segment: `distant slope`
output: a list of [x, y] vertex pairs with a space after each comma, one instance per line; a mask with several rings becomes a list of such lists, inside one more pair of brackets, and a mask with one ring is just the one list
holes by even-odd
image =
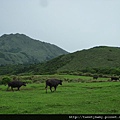
[[40, 40], [35, 40], [23, 34], [20, 34], [16, 33], [18, 34], [14, 34], [6, 35], [6, 34], [0, 37], [0, 65], [13, 64], [26, 64], [37, 63], [47, 61], [56, 57], [60, 55], [67, 54], [68, 52], [52, 44], [39, 41]]
[[66, 72], [70, 71], [74, 72], [79, 71], [86, 69], [97, 68], [101, 69], [102, 68], [107, 69], [116, 68], [120, 68], [120, 48], [116, 47], [98, 46], [100, 47], [95, 47], [90, 49], [79, 51], [65, 55], [60, 56], [51, 60], [47, 62], [43, 65], [42, 66], [44, 67], [40, 67], [39, 70], [41, 72], [47, 73], [51, 72], [55, 73], [56, 72]]
[[60, 59], [65, 59], [69, 58], [69, 62], [57, 70], [60, 71], [65, 70], [69, 70], [74, 71], [83, 69], [88, 68], [107, 68], [120, 67], [120, 48], [116, 47], [111, 47], [103, 46], [99, 46], [101, 47], [96, 47], [86, 50], [78, 51], [74, 53], [66, 55]]

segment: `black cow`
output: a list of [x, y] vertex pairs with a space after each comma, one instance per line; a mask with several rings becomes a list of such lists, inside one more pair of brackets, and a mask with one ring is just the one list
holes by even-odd
[[94, 74], [93, 79], [98, 79], [98, 77], [99, 76], [95, 75]]
[[111, 76], [111, 81], [115, 80], [115, 81], [119, 80], [119, 77], [117, 77], [113, 76], [112, 78]]
[[50, 86], [51, 93], [52, 91], [53, 93], [52, 88], [53, 87], [54, 87], [54, 91], [56, 91], [56, 89], [59, 84], [62, 85], [62, 80], [52, 79], [48, 79], [46, 82], [46, 88], [45, 86], [46, 92], [47, 94], [47, 86]]
[[17, 81], [13, 81], [8, 83], [8, 87], [7, 90], [8, 90], [10, 86], [13, 92], [14, 91], [13, 88], [17, 88], [19, 91], [21, 86], [26, 86], [26, 83], [25, 82]]

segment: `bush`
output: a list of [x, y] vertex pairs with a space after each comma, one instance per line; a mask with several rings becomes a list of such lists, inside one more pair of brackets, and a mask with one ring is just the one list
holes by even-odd
[[1, 83], [5, 85], [9, 84], [7, 83], [11, 81], [11, 78], [7, 77], [3, 77]]

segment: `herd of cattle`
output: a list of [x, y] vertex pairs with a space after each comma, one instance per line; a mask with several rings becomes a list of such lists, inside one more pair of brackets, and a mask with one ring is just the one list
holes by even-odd
[[[46, 92], [47, 94], [47, 87], [50, 86], [51, 93], [52, 91], [53, 93], [52, 88], [53, 87], [54, 87], [54, 91], [56, 91], [56, 89], [59, 84], [62, 85], [62, 80], [52, 79], [48, 79], [46, 82], [46, 88], [45, 86]], [[24, 82], [22, 82], [18, 80], [14, 80], [14, 81], [8, 83], [8, 87], [7, 90], [8, 90], [10, 86], [11, 88], [11, 90], [14, 91], [13, 88], [17, 88], [19, 91], [21, 86], [26, 86], [26, 83]]]
[[[47, 94], [47, 87], [50, 86], [51, 93], [52, 91], [53, 93], [52, 88], [53, 87], [54, 87], [54, 91], [56, 91], [56, 89], [59, 84], [62, 85], [62, 80], [54, 79], [48, 79], [46, 82], [46, 88], [45, 86], [46, 92]], [[20, 80], [13, 80], [13, 81], [8, 83], [8, 87], [7, 90], [8, 90], [10, 86], [11, 88], [11, 90], [14, 91], [13, 88], [17, 88], [19, 91], [21, 86], [26, 86], [26, 83], [24, 82], [18, 81]], [[119, 80], [119, 77], [111, 77], [111, 81], [115, 81]], [[93, 79], [98, 79], [98, 76], [93, 76]]]
[[[115, 81], [119, 80], [119, 77], [113, 76], [111, 77], [111, 81]], [[92, 79], [98, 79], [98, 76], [96, 75], [92, 77], [94, 78]]]

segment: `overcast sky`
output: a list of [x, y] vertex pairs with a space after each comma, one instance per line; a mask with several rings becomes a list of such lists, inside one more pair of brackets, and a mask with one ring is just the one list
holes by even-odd
[[0, 36], [4, 34], [16, 33], [20, 33], [25, 34], [30, 37], [35, 39], [49, 43], [54, 44], [69, 52], [73, 52], [84, 49], [90, 48], [95, 46], [99, 46], [103, 45], [108, 46], [114, 46], [119, 47], [120, 45], [120, 0], [0, 0]]

